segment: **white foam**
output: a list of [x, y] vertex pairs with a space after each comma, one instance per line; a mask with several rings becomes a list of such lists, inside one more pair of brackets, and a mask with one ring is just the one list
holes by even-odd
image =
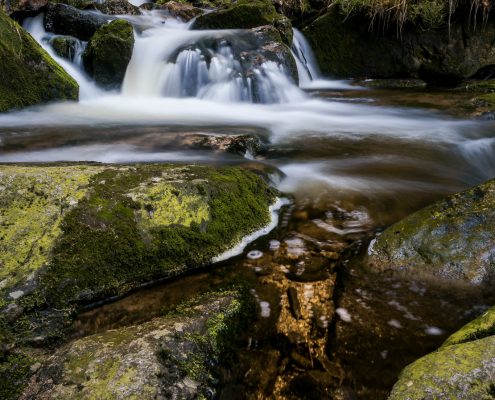
[[270, 305], [269, 302], [264, 301], [260, 301], [259, 304], [260, 304], [261, 312], [261, 317], [266, 318], [270, 317], [271, 311]]
[[442, 335], [446, 332], [438, 327], [430, 326], [425, 329], [425, 333], [429, 335], [436, 336]]
[[352, 321], [352, 318], [350, 314], [347, 309], [343, 308], [337, 308], [335, 311], [338, 315], [342, 321], [349, 323]]

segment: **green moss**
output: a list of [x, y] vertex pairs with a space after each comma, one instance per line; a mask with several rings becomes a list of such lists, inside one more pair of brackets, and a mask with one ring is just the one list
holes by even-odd
[[78, 85], [35, 41], [32, 37], [23, 30], [17, 23], [12, 20], [0, 8], [0, 74], [2, 78], [0, 82], [0, 112], [14, 108], [18, 108], [47, 102], [55, 100], [78, 100]]
[[6, 400], [17, 399], [21, 393], [28, 379], [31, 374], [30, 367], [34, 364], [34, 360], [22, 353], [13, 353], [0, 351], [0, 398]]
[[134, 34], [132, 24], [124, 20], [114, 20], [108, 24], [101, 26], [92, 37], [83, 55], [83, 61], [87, 72], [100, 84], [107, 87], [119, 87], [123, 81], [128, 64], [131, 58], [134, 44]]
[[476, 340], [495, 335], [495, 307], [492, 307], [476, 319], [466, 325], [448, 338], [442, 347], [444, 347], [467, 342]]
[[447, 346], [420, 359], [407, 367], [401, 374], [397, 383], [392, 390], [389, 400], [420, 400], [428, 398], [435, 399], [447, 399], [452, 400], [471, 399], [488, 400], [493, 399], [492, 392], [493, 373], [495, 354], [495, 336], [462, 344]]

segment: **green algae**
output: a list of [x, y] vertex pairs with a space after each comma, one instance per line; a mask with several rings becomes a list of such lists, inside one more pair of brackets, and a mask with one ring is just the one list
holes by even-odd
[[58, 100], [78, 100], [78, 85], [35, 41], [27, 32], [14, 21], [9, 18], [1, 8], [0, 10], [0, 75], [2, 79], [0, 83], [0, 112], [6, 111], [13, 108], [18, 108]]

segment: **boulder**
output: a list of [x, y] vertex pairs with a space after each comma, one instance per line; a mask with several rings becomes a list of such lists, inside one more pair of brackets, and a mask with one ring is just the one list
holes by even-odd
[[246, 327], [251, 318], [249, 301], [244, 300], [235, 290], [219, 294], [210, 294], [199, 300], [181, 306], [180, 311], [168, 316], [157, 318], [143, 324], [116, 329], [77, 340], [64, 346], [45, 362], [32, 378], [20, 399], [59, 399], [63, 398], [100, 399], [184, 399], [211, 398], [216, 391], [215, 380], [219, 363], [236, 341], [231, 335], [236, 332], [241, 333], [239, 328]]
[[495, 63], [495, 53], [491, 45], [495, 38], [495, 25], [491, 19], [488, 23], [475, 25], [465, 15], [453, 20], [449, 27], [445, 24], [435, 28], [424, 29], [420, 26], [410, 23], [406, 23], [399, 34], [395, 25], [386, 28], [372, 29], [370, 17], [358, 12], [350, 15], [345, 15], [336, 7], [332, 7], [327, 13], [317, 19], [303, 30], [314, 51], [322, 72], [330, 76], [350, 78], [355, 77], [380, 78], [421, 78], [431, 84], [446, 85], [454, 85], [463, 79], [471, 77], [480, 70]]
[[388, 228], [371, 243], [367, 263], [373, 270], [398, 272], [425, 278], [431, 278], [451, 283], [488, 284], [495, 276], [495, 179], [466, 191], [450, 196], [411, 215]]
[[196, 17], [204, 13], [201, 9], [188, 4], [180, 3], [181, 2], [173, 1], [162, 2], [158, 1], [157, 4], [157, 8], [162, 9], [167, 11], [174, 17], [179, 18], [184, 21], [187, 22]]
[[257, 0], [253, 1], [243, 0], [239, 0], [228, 8], [219, 10], [199, 16], [193, 25], [193, 29], [248, 29], [268, 25], [274, 25], [280, 32], [285, 43], [290, 45], [292, 41], [292, 28], [289, 20], [284, 16], [277, 13], [271, 1], [267, 0]]
[[74, 37], [68, 36], [56, 36], [50, 40], [50, 44], [57, 55], [68, 60], [73, 61], [77, 52], [81, 45], [80, 41]]
[[15, 15], [22, 14], [26, 15], [38, 12], [42, 8], [48, 4], [48, 0], [0, 0], [0, 7], [8, 14], [12, 16]]
[[389, 400], [423, 400], [427, 399], [450, 400], [467, 400], [490, 399], [494, 397], [495, 367], [495, 307], [485, 312], [482, 316], [470, 323], [449, 338], [440, 349], [418, 360], [405, 368], [401, 374], [390, 395]]
[[98, 29], [89, 42], [82, 56], [84, 66], [86, 71], [98, 84], [107, 88], [116, 88], [120, 87], [123, 81], [127, 67], [132, 56], [134, 44], [134, 33], [133, 28], [130, 22], [123, 20], [115, 20], [108, 24], [102, 26]]
[[0, 77], [0, 112], [6, 111], [13, 108], [18, 108], [35, 105], [57, 100], [78, 100], [78, 85], [39, 45], [36, 41], [15, 22], [6, 15], [3, 10], [0, 10]]
[[54, 4], [50, 3], [47, 7], [44, 16], [44, 26], [46, 31], [55, 33], [61, 35], [65, 35], [72, 36], [84, 41], [88, 41], [92, 37], [99, 27], [108, 23], [108, 18], [101, 14], [91, 11], [80, 10], [74, 7], [64, 4]]

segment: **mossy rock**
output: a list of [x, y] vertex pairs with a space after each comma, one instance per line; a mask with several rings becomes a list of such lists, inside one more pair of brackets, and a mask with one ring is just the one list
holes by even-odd
[[80, 43], [78, 39], [70, 36], [56, 36], [50, 40], [50, 44], [57, 55], [68, 60], [73, 61], [75, 57], [78, 47]]
[[248, 29], [268, 25], [273, 25], [279, 30], [285, 43], [290, 45], [292, 41], [292, 27], [290, 21], [284, 16], [277, 13], [271, 1], [267, 0], [257, 0], [253, 1], [243, 0], [239, 0], [230, 7], [199, 16], [193, 25], [193, 29]]
[[36, 41], [15, 22], [6, 15], [3, 10], [0, 10], [0, 77], [0, 112], [6, 111], [13, 108], [19, 108], [59, 100], [78, 100], [78, 85], [39, 45]]
[[234, 345], [236, 338], [230, 335], [239, 335], [253, 317], [252, 306], [248, 297], [235, 290], [209, 294], [200, 299], [181, 306], [179, 312], [138, 325], [120, 328], [80, 339], [66, 345], [56, 352], [38, 372], [24, 391], [23, 398], [64, 399], [139, 399], [174, 398], [185, 399], [208, 398], [216, 392], [215, 379], [219, 362], [223, 364], [226, 353], [224, 345], [226, 341]]
[[107, 88], [113, 88], [120, 87], [123, 81], [127, 67], [132, 55], [134, 44], [134, 34], [132, 24], [124, 20], [115, 20], [106, 25], [101, 26], [92, 37], [87, 46], [82, 58], [86, 70], [89, 75], [94, 78], [97, 83]]
[[388, 400], [490, 400], [495, 397], [495, 308], [491, 308], [478, 318], [465, 326], [448, 338], [440, 349], [416, 361], [404, 369], [392, 391]]
[[390, 271], [412, 275], [418, 278], [441, 280], [443, 282], [471, 284], [489, 284], [495, 276], [495, 254], [493, 250], [493, 244], [495, 240], [495, 179], [466, 191], [450, 196], [411, 215], [388, 228], [371, 244], [367, 263], [372, 269], [379, 271]]

